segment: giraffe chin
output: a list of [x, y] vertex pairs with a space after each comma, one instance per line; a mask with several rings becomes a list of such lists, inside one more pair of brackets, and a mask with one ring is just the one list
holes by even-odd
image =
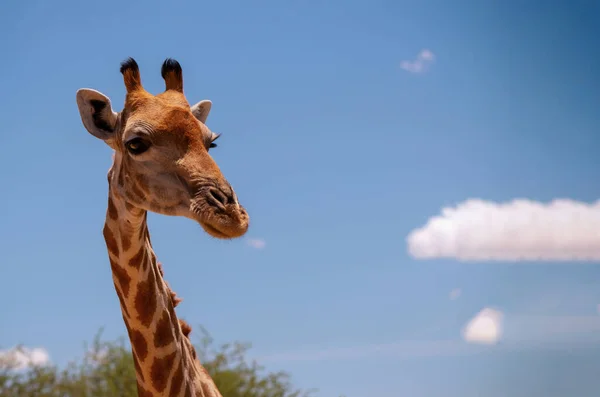
[[233, 239], [243, 236], [247, 231], [249, 224], [249, 219], [246, 211], [242, 208], [237, 209], [232, 211], [232, 208], [227, 208], [230, 210], [225, 213], [221, 211], [214, 211], [210, 208], [204, 208], [204, 211], [192, 211], [194, 220], [199, 223], [206, 233], [218, 239]]
[[243, 236], [246, 232], [248, 227], [247, 223], [241, 226], [235, 227], [221, 227], [217, 228], [215, 224], [212, 224], [205, 221], [199, 220], [199, 223], [206, 233], [216, 238], [223, 239], [232, 239]]
[[201, 227], [210, 235], [216, 238], [223, 239], [229, 239], [233, 238], [220, 231], [209, 224], [200, 222]]

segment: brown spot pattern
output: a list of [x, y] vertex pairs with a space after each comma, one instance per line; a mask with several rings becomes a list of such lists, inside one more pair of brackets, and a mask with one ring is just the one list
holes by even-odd
[[157, 259], [155, 253], [152, 251], [150, 251], [150, 262], [154, 267], [157, 263]]
[[131, 247], [131, 238], [130, 234], [126, 233], [121, 233], [121, 239], [122, 249], [124, 252], [128, 251]]
[[130, 286], [131, 278], [125, 269], [124, 269], [111, 259], [109, 259], [114, 279], [118, 282], [122, 292], [125, 299], [128, 297]]
[[164, 347], [172, 343], [174, 339], [173, 330], [171, 326], [170, 317], [167, 311], [165, 311], [160, 319], [157, 324], [154, 335], [154, 344], [156, 348]]
[[173, 352], [162, 358], [155, 358], [150, 371], [151, 376], [152, 384], [157, 391], [161, 393], [165, 390], [169, 378], [170, 372], [173, 366], [176, 354], [177, 353]]
[[[196, 359], [196, 352], [188, 338], [192, 328], [184, 321], [178, 321], [174, 308], [180, 301], [167, 283], [162, 281], [162, 269], [155, 268], [156, 256], [144, 246], [129, 260], [128, 265], [140, 271], [141, 281], [135, 277], [138, 287], [130, 309], [134, 311], [142, 325], [149, 327], [152, 323], [159, 301], [167, 303], [153, 335], [153, 340], [145, 339], [140, 332], [129, 327], [126, 303], [132, 301], [126, 299], [131, 289], [131, 277], [127, 274], [126, 269], [111, 261], [115, 281], [115, 285], [134, 352], [133, 359], [138, 378], [137, 384], [139, 397], [153, 397], [157, 391], [160, 395], [178, 395], [185, 386], [185, 396], [213, 397], [219, 394], [204, 367], [200, 366], [198, 372], [192, 371], [190, 377], [207, 377], [207, 381], [193, 387], [187, 382], [185, 369], [192, 355]], [[135, 62], [130, 61], [122, 71], [127, 91], [126, 102], [122, 113], [125, 121], [132, 111], [138, 119], [155, 121], [157, 131], [177, 131], [180, 142], [174, 142], [173, 134], [157, 134], [171, 144], [176, 144], [181, 150], [196, 153], [199, 161], [193, 161], [210, 177], [216, 180], [223, 178], [213, 160], [208, 156], [203, 143], [199, 138], [198, 123], [188, 110], [189, 106], [182, 93], [169, 92], [157, 97], [158, 106], [143, 106], [151, 101], [151, 96], [142, 89], [139, 71]], [[148, 197], [149, 178], [138, 174], [128, 157], [124, 156], [120, 169], [114, 169], [116, 179], [109, 180], [109, 185], [117, 182], [127, 190], [127, 199], [134, 203], [151, 201], [152, 197]], [[137, 234], [126, 235], [114, 233], [106, 225], [104, 232], [107, 248], [111, 254], [118, 255], [120, 248], [126, 251], [136, 244]], [[150, 357], [148, 342], [160, 348], [173, 342], [173, 337], [181, 346], [182, 359], [178, 360], [177, 351], [161, 359]], [[167, 89], [182, 90], [182, 81], [171, 72], [165, 78]], [[107, 217], [118, 222], [118, 211], [114, 201], [109, 197]], [[145, 381], [140, 365], [145, 359], [150, 365], [150, 379]], [[183, 103], [181, 111], [165, 112], [161, 105]], [[125, 208], [136, 215], [145, 212], [125, 201]], [[146, 237], [151, 248], [147, 229], [143, 226], [139, 231], [141, 241]], [[167, 195], [159, 189], [153, 186], [153, 190], [158, 196]], [[162, 212], [174, 213], [175, 207], [162, 208]], [[161, 208], [161, 203], [155, 203], [156, 208]]]
[[153, 397], [152, 393], [147, 390], [140, 384], [139, 380], [137, 381], [138, 395], [140, 397]]
[[140, 365], [137, 357], [136, 354], [133, 354], [133, 359], [135, 370], [137, 375], [141, 380], [145, 382], [145, 378]]
[[169, 392], [169, 396], [174, 396], [179, 395], [180, 392], [183, 385], [184, 375], [182, 362], [180, 361], [177, 367], [171, 380], [171, 384]]
[[139, 359], [143, 362], [146, 358], [148, 354], [148, 347], [147, 342], [141, 332], [136, 330], [130, 330], [130, 338], [132, 346]]
[[168, 309], [173, 329], [177, 330], [179, 326], [179, 322], [177, 317], [173, 306], [172, 305], [168, 307]]
[[[178, 304], [182, 302], [182, 299], [178, 297], [176, 293], [172, 290], [167, 282], [163, 280], [165, 286], [167, 291], [169, 294], [171, 303], [173, 307], [174, 308], [178, 306]], [[158, 271], [160, 275], [160, 276], [164, 278], [164, 273], [162, 265], [160, 262], [157, 262]], [[172, 317], [176, 317], [174, 312], [171, 312]]]
[[118, 251], [119, 251], [117, 242], [112, 231], [110, 229], [107, 223], [104, 227], [103, 230], [103, 235], [105, 239], [106, 245], [109, 252], [115, 255], [118, 255]]
[[118, 214], [117, 209], [114, 204], [113, 200], [109, 196], [108, 202], [108, 206], [107, 213], [110, 219], [115, 220], [118, 218]]
[[124, 316], [123, 315], [123, 319], [128, 333], [130, 340], [131, 338], [131, 329], [129, 325], [128, 319]]
[[130, 315], [123, 297], [120, 292], [118, 288], [116, 283], [114, 282], [115, 289], [117, 293], [117, 296], [119, 300], [121, 308], [125, 316], [130, 317]]
[[135, 269], [139, 269], [142, 262], [143, 262], [145, 255], [145, 247], [141, 247], [139, 251], [129, 260], [129, 265]]
[[137, 293], [135, 297], [135, 308], [140, 322], [146, 327], [150, 326], [152, 320], [157, 308], [156, 283], [154, 272], [154, 269], [150, 268], [148, 272], [148, 276], [146, 280], [139, 282], [137, 289]]

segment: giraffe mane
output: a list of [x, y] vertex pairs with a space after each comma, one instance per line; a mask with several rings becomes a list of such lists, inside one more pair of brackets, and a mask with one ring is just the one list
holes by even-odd
[[[164, 271], [161, 262], [157, 262], [159, 272], [168, 291], [169, 292], [173, 308], [177, 307], [179, 303], [181, 303], [183, 299], [177, 296], [176, 292], [172, 290], [168, 283], [164, 278]], [[191, 334], [192, 328], [184, 319], [178, 319], [183, 335], [189, 339], [190, 339], [189, 335]]]

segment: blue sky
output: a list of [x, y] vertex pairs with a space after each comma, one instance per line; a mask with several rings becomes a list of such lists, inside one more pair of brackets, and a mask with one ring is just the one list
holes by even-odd
[[[214, 102], [207, 126], [223, 135], [212, 154], [252, 216], [247, 238], [229, 242], [213, 240], [187, 219], [149, 216], [153, 244], [171, 285], [184, 299], [177, 312], [192, 324], [203, 324], [219, 342], [238, 340], [253, 342], [252, 356], [262, 358], [269, 369], [290, 371], [297, 386], [319, 388], [318, 396], [511, 396], [584, 397], [597, 395], [600, 384], [595, 370], [600, 364], [600, 325], [599, 208], [591, 205], [600, 198], [600, 111], [600, 5], [584, 1], [434, 1], [172, 2], [44, 2], [4, 2], [0, 7], [0, 85], [3, 89], [0, 138], [2, 177], [0, 245], [3, 255], [0, 318], [0, 346], [7, 349], [18, 343], [46, 349], [52, 361], [61, 364], [77, 356], [101, 326], [107, 338], [125, 335], [102, 236], [111, 150], [84, 130], [75, 101], [75, 91], [84, 86], [102, 91], [120, 110], [125, 91], [118, 63], [130, 55], [139, 62], [145, 87], [156, 94], [164, 88], [159, 69], [165, 57], [175, 57], [183, 66], [187, 99], [193, 103], [206, 98]], [[468, 344], [460, 331], [485, 308], [502, 314], [503, 336], [496, 345]], [[496, 225], [513, 225], [513, 233], [476, 222], [480, 213], [466, 207], [458, 216], [427, 228], [429, 219], [470, 199], [485, 199]], [[527, 198], [532, 206], [569, 198], [566, 208], [544, 207], [535, 222], [522, 221], [533, 207], [500, 205]], [[547, 259], [532, 262], [494, 257], [497, 253], [536, 253]], [[424, 258], [409, 253], [407, 235], [424, 227], [419, 242]], [[403, 68], [403, 60], [412, 62], [426, 49], [424, 68]], [[566, 258], [554, 261], [556, 241], [565, 241]], [[262, 250], [252, 247], [250, 238], [266, 242]], [[577, 260], [581, 250], [592, 254], [592, 260]], [[576, 201], [582, 209], [575, 219]], [[464, 261], [464, 253], [478, 257]]]

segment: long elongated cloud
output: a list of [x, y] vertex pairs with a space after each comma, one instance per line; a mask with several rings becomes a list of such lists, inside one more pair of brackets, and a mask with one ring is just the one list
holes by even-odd
[[443, 208], [440, 215], [430, 218], [424, 227], [413, 230], [407, 237], [408, 253], [416, 259], [452, 258], [464, 261], [502, 260], [507, 261], [600, 261], [600, 200], [593, 203], [588, 203], [565, 199], [557, 199], [547, 203], [538, 202], [526, 199], [518, 199], [504, 203], [499, 203], [477, 199], [470, 199], [452, 208]]
[[394, 357], [400, 359], [410, 359], [440, 356], [461, 356], [493, 351], [562, 350], [597, 348], [600, 344], [600, 315], [569, 316], [559, 315], [536, 316], [505, 313], [498, 308], [484, 307], [466, 322], [462, 329], [462, 340], [455, 338], [444, 340], [401, 340], [389, 343], [295, 350], [259, 355], [253, 358], [260, 362], [323, 361], [334, 361], [361, 360], [372, 357]]

